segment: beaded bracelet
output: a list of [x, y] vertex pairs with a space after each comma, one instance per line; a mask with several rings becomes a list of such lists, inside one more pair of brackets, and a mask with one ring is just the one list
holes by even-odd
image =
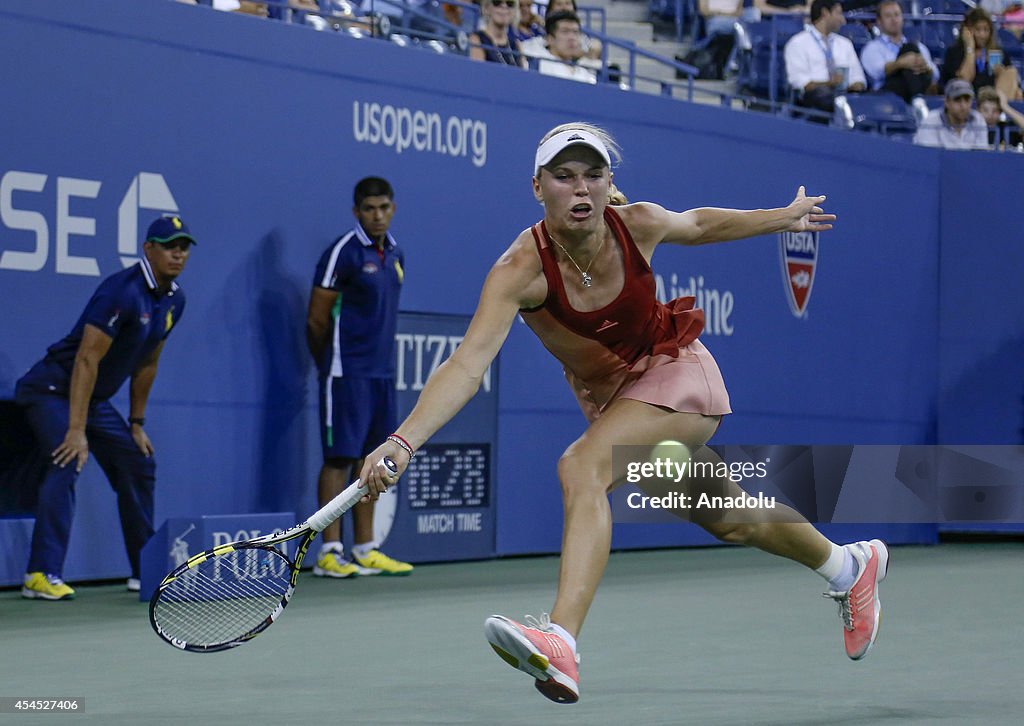
[[408, 453], [411, 461], [415, 456], [415, 452], [408, 442], [404, 439], [396, 434], [391, 434], [385, 438], [395, 443]]

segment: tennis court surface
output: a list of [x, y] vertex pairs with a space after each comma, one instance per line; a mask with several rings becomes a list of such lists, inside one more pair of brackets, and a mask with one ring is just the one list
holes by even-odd
[[22, 600], [17, 590], [0, 591], [0, 697], [82, 699], [79, 712], [59, 714], [0, 714], [0, 723], [125, 724], [161, 723], [262, 724], [311, 721], [338, 724], [779, 724], [1019, 724], [1024, 708], [1024, 635], [1020, 611], [1024, 596], [1024, 543], [1006, 542], [893, 548], [891, 570], [882, 587], [883, 618], [878, 642], [866, 660], [851, 663], [844, 654], [834, 603], [819, 597], [824, 581], [797, 565], [740, 547], [614, 553], [581, 639], [581, 701], [571, 706], [551, 704], [534, 691], [531, 680], [496, 658], [482, 636], [483, 619], [494, 612], [518, 619], [551, 607], [559, 560], [552, 557], [420, 566], [412, 577], [325, 581], [304, 573], [294, 599], [278, 623], [250, 643], [220, 654], [179, 653], [150, 631], [147, 607], [118, 585], [79, 586], [77, 601], [50, 603]]

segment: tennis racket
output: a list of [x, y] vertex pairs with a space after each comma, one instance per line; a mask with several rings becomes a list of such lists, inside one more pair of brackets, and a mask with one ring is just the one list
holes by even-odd
[[[367, 490], [358, 479], [304, 522], [278, 533], [225, 544], [195, 555], [169, 573], [161, 582], [150, 601], [150, 622], [157, 635], [172, 646], [186, 651], [209, 653], [233, 648], [254, 638], [275, 622], [291, 599], [305, 554], [318, 534], [366, 495]], [[276, 546], [301, 538], [293, 560]], [[393, 472], [398, 472], [394, 462], [385, 457], [381, 463]]]

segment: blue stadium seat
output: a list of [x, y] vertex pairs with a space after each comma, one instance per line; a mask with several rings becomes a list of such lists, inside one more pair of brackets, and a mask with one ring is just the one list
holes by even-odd
[[[920, 13], [924, 15], [932, 14], [955, 15], [964, 15], [970, 8], [960, 0], [919, 0]], [[973, 7], [975, 3], [970, 6]]]
[[1003, 50], [1005, 55], [1012, 60], [1020, 61], [1024, 60], [1024, 47], [1019, 39], [1011, 32], [1004, 28], [997, 29], [997, 39]]
[[[933, 21], [923, 20], [921, 22], [919, 39], [928, 49], [936, 63], [940, 66], [948, 48], [956, 45], [957, 39], [954, 31], [956, 23], [938, 20]], [[911, 34], [907, 33], [909, 39]]]
[[[787, 86], [783, 49], [789, 38], [803, 29], [803, 20], [801, 15], [781, 15], [772, 15], [772, 19], [743, 24], [745, 39], [738, 43], [740, 51], [738, 55], [739, 69], [737, 85], [741, 90], [760, 97], [774, 100], [784, 100], [787, 95]], [[771, 81], [773, 72], [775, 80], [774, 88]]]
[[872, 39], [872, 37], [866, 26], [858, 22], [849, 22], [840, 28], [839, 34], [851, 40], [858, 55], [866, 44]]
[[894, 94], [893, 93], [848, 94], [846, 98], [853, 115], [854, 129], [892, 136], [910, 136], [916, 131], [917, 123], [911, 109], [902, 98]]

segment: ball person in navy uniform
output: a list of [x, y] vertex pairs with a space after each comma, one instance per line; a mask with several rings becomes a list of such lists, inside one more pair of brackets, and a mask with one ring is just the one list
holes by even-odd
[[[323, 463], [317, 484], [320, 507], [337, 495], [360, 468], [362, 458], [396, 427], [396, 416], [394, 347], [400, 294], [404, 277], [404, 254], [388, 231], [395, 209], [393, 188], [385, 179], [367, 176], [356, 184], [353, 194], [355, 227], [332, 243], [323, 253], [316, 268], [307, 316], [307, 343], [318, 368]], [[414, 567], [385, 555], [374, 540], [373, 519], [375, 502], [364, 502], [353, 507], [353, 548], [351, 561], [344, 556], [340, 521], [334, 522], [323, 531], [323, 542], [314, 570], [315, 576], [345, 578], [357, 575], [409, 575]]]
[[[57, 600], [73, 599], [75, 591], [63, 582], [63, 569], [74, 511], [76, 479], [92, 452], [117, 495], [118, 508], [130, 566], [129, 591], [139, 590], [139, 552], [153, 533], [155, 471], [154, 448], [144, 428], [147, 402], [164, 344], [184, 312], [185, 296], [176, 280], [184, 268], [195, 241], [186, 225], [178, 216], [163, 216], [149, 225], [139, 263], [106, 278], [97, 288], [69, 335], [49, 347], [45, 356], [16, 383], [16, 402], [22, 406], [39, 445], [53, 456], [39, 489], [38, 506], [22, 595], [28, 599]], [[127, 423], [109, 400], [130, 377], [130, 409]]]

